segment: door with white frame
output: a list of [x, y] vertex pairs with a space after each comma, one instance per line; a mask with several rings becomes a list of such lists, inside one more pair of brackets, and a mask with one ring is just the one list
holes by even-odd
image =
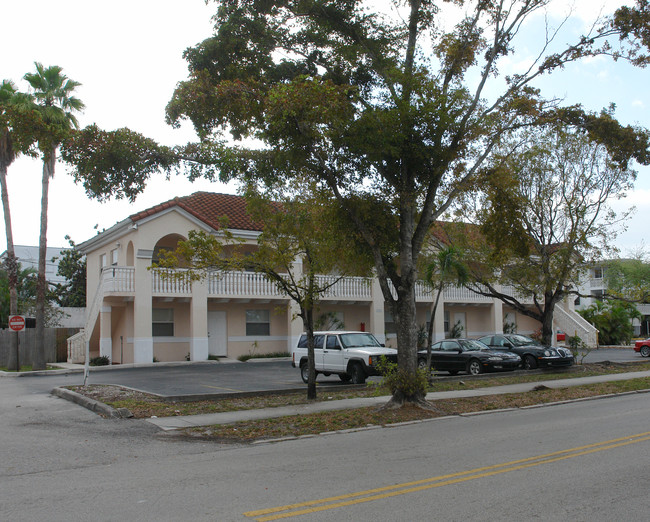
[[454, 312], [453, 315], [453, 322], [451, 326], [452, 329], [456, 328], [460, 332], [458, 332], [460, 337], [468, 337], [466, 326], [466, 316], [465, 312]]
[[226, 311], [208, 311], [208, 343], [209, 355], [218, 356], [227, 356], [227, 326]]

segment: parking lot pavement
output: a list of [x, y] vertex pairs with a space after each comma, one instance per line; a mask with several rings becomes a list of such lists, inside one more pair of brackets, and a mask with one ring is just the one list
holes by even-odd
[[[164, 396], [211, 395], [270, 392], [285, 390], [306, 390], [306, 386], [301, 380], [299, 370], [291, 367], [289, 360], [258, 363], [254, 362], [228, 364], [214, 363], [197, 363], [159, 364], [126, 368], [117, 366], [91, 368], [88, 378], [87, 384], [114, 384]], [[29, 383], [36, 390], [48, 393], [57, 386], [79, 385], [83, 383], [83, 371], [81, 365], [67, 370], [40, 372], [38, 376], [25, 371], [20, 380], [23, 385]], [[317, 386], [345, 386], [337, 376], [326, 377], [318, 375]], [[8, 376], [16, 376], [16, 374], [4, 374]]]
[[[116, 366], [92, 368], [88, 378], [88, 384], [114, 384], [164, 396], [203, 395], [214, 395], [269, 392], [284, 390], [306, 390], [306, 385], [302, 382], [298, 369], [292, 368], [289, 360], [268, 361], [263, 362], [252, 362], [227, 364], [215, 362], [189, 363], [162, 363], [128, 368]], [[78, 385], [83, 383], [83, 375], [80, 365], [77, 370], [65, 373], [59, 372], [43, 372], [37, 377], [26, 372], [21, 380], [24, 385], [30, 380], [30, 386], [33, 390], [48, 393], [57, 386]], [[590, 363], [608, 360], [614, 362], [639, 362], [648, 360], [630, 349], [604, 349], [594, 350], [585, 358], [585, 362]], [[345, 386], [338, 377], [319, 375], [317, 379], [317, 386]], [[368, 381], [379, 381], [379, 377], [371, 377]]]

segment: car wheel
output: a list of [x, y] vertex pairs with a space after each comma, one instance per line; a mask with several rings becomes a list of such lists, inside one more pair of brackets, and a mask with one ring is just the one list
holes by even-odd
[[418, 361], [418, 369], [422, 370], [426, 370], [427, 368], [427, 363], [425, 358], [419, 358]]
[[524, 369], [529, 370], [533, 370], [537, 368], [537, 362], [535, 358], [531, 355], [525, 355], [523, 363]]
[[351, 376], [347, 374], [339, 374], [339, 377], [341, 381], [345, 383], [350, 382], [351, 378]]
[[640, 350], [640, 352], [641, 356], [645, 357], [649, 357], [650, 355], [650, 347], [648, 346], [642, 346]]
[[307, 363], [304, 363], [300, 365], [301, 377], [304, 383], [308, 383], [309, 377], [309, 367]]
[[471, 375], [477, 375], [482, 373], [483, 369], [481, 364], [479, 360], [475, 359], [473, 359], [469, 361], [467, 368], [467, 372]]
[[364, 384], [366, 380], [366, 376], [364, 371], [361, 365], [357, 363], [353, 363], [350, 367], [348, 373], [350, 375], [352, 384]]

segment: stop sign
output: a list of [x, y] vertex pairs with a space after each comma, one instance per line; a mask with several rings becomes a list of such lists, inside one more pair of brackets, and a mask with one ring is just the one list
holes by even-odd
[[18, 315], [9, 316], [8, 323], [10, 330], [18, 332], [25, 329], [25, 317]]

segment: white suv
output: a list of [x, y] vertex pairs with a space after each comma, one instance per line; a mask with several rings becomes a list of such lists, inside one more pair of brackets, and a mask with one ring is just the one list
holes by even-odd
[[[391, 362], [397, 362], [397, 350], [383, 347], [372, 334], [366, 332], [352, 331], [332, 331], [330, 332], [314, 332], [314, 352], [316, 374], [321, 373], [325, 375], [338, 374], [343, 383], [350, 381], [354, 384], [363, 384], [367, 376], [378, 375], [377, 365], [381, 356], [385, 356]], [[309, 374], [308, 365], [307, 334], [302, 334], [292, 355], [292, 367], [301, 369], [301, 379], [307, 384]]]

